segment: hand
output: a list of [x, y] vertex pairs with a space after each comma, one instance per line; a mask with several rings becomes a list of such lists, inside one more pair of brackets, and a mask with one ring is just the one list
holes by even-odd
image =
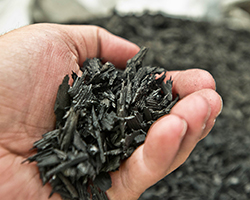
[[[0, 199], [23, 199], [27, 200], [32, 199], [47, 200], [52, 188], [48, 184], [43, 187], [36, 164], [20, 163], [30, 155], [29, 150], [35, 141], [40, 139], [42, 134], [54, 129], [55, 119], [53, 109], [58, 87], [66, 73], [70, 75], [72, 70], [80, 75], [79, 67], [86, 58], [99, 57], [112, 62], [117, 66], [125, 67], [126, 61], [140, 50], [137, 46], [125, 40], [111, 34], [103, 29], [93, 26], [72, 26], [45, 24], [37, 24], [18, 29], [0, 37], [0, 128]], [[210, 74], [201, 70], [189, 70], [181, 72], [168, 72], [174, 78], [174, 92], [179, 94], [181, 99], [173, 108], [170, 115], [161, 118], [153, 125], [149, 131], [145, 144], [139, 147], [129, 159], [123, 163], [119, 171], [111, 173], [113, 187], [106, 192], [110, 199], [137, 199], [143, 191], [182, 164], [200, 139], [206, 136], [214, 124], [214, 120], [220, 112], [222, 105], [221, 99], [215, 91], [215, 83]], [[61, 199], [58, 194], [53, 194], [52, 200]]]

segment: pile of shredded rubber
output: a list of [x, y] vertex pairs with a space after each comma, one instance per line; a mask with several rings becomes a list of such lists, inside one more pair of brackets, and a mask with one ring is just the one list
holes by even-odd
[[[73, 83], [71, 87], [68, 83], [69, 77], [67, 74], [59, 88], [54, 109], [56, 116], [56, 129], [44, 134], [42, 138], [34, 143], [34, 148], [37, 149], [37, 154], [28, 158], [30, 162], [36, 161], [38, 166], [43, 184], [50, 183], [52, 187], [52, 191], [50, 196], [55, 192], [60, 194], [63, 199], [77, 199], [81, 200], [94, 199], [107, 199], [105, 192], [111, 187], [112, 183], [108, 172], [114, 171], [118, 169], [122, 161], [130, 156], [138, 146], [144, 142], [147, 132], [152, 124], [160, 117], [168, 113], [178, 99], [178, 97], [173, 100], [172, 93], [172, 83], [171, 79], [164, 82], [166, 72], [162, 68], [146, 66], [148, 67], [142, 67], [142, 61], [148, 49], [143, 47], [138, 54], [127, 62], [127, 68], [123, 71], [115, 68], [113, 64], [109, 62], [102, 64], [100, 59], [96, 58], [86, 60], [81, 68], [82, 76], [78, 77], [73, 71], [72, 74]], [[156, 78], [158, 74], [162, 74], [161, 76]]]

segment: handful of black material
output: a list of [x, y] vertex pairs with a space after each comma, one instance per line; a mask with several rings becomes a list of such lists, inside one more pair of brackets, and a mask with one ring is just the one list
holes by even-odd
[[126, 69], [123, 71], [116, 69], [112, 63], [107, 62], [103, 65], [99, 59], [95, 58], [86, 60], [81, 69], [83, 73], [80, 78], [73, 72], [72, 76], [73, 80], [72, 86], [68, 85], [69, 78], [67, 74], [59, 88], [54, 109], [56, 116], [56, 129], [44, 134], [42, 139], [34, 143], [34, 146], [37, 150], [37, 154], [28, 158], [30, 162], [36, 161], [39, 168], [40, 174], [43, 184], [50, 183], [53, 189], [50, 196], [55, 192], [59, 193], [63, 199], [77, 199], [81, 200], [96, 199], [108, 199], [105, 193], [111, 186], [111, 179], [108, 172], [117, 170], [119, 168], [121, 161], [129, 157], [137, 147], [144, 142], [147, 132], [151, 125], [160, 117], [168, 113], [178, 99], [172, 100], [172, 83], [171, 79], [164, 82], [165, 76], [165, 72], [161, 77], [156, 79], [156, 74], [161, 74], [165, 69], [154, 67], [142, 67], [142, 61], [147, 51], [144, 46], [137, 55], [128, 61]]

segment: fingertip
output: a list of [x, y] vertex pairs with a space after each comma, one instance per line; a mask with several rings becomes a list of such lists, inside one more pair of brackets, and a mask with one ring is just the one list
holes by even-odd
[[213, 127], [215, 123], [215, 119], [218, 117], [222, 110], [223, 106], [223, 102], [222, 98], [216, 91], [209, 89], [205, 89], [198, 92], [197, 93], [207, 99], [208, 102], [211, 108], [211, 113], [208, 120], [207, 119], [206, 125], [203, 132], [201, 139], [202, 139], [207, 136], [207, 135], [211, 130]]
[[206, 98], [201, 95], [197, 92], [195, 92], [180, 100], [172, 109], [170, 113], [178, 116], [186, 121], [188, 125], [188, 135], [193, 137], [194, 142], [197, 142], [200, 138], [204, 128], [204, 126], [206, 123], [210, 118], [212, 110], [209, 103]]
[[215, 90], [209, 89], [204, 89], [197, 92], [197, 93], [205, 98], [208, 102], [212, 110], [211, 117], [215, 118], [219, 116], [218, 115], [221, 113], [223, 106], [223, 102], [222, 98]]
[[202, 69], [193, 69], [198, 71], [195, 72], [197, 73], [199, 71], [200, 80], [203, 80], [202, 87], [203, 85], [203, 88], [209, 89], [216, 90], [216, 83], [211, 73], [206, 70]]
[[194, 92], [204, 89], [210, 89], [214, 90], [216, 89], [216, 85], [215, 81], [213, 77], [208, 71], [201, 69], [188, 69], [190, 70], [183, 71], [177, 72], [179, 73], [173, 72], [168, 74], [168, 76], [172, 76], [173, 80], [173, 93], [175, 94], [179, 94], [180, 98], [182, 98]]
[[148, 132], [148, 135], [146, 139], [143, 151], [145, 164], [152, 170], [159, 169], [159, 172], [162, 170], [160, 177], [165, 175], [167, 166], [171, 164], [178, 150], [182, 140], [187, 130], [187, 122], [176, 115], [166, 115], [155, 122], [152, 126]]
[[[160, 135], [163, 133], [168, 132], [168, 130], [171, 130], [173, 132], [181, 132], [181, 130], [186, 130], [187, 124], [185, 120], [176, 115], [170, 114], [168, 114], [158, 119], [150, 128], [148, 132], [148, 136], [147, 139], [150, 137], [155, 137], [156, 135]], [[171, 136], [175, 137], [180, 136], [181, 138], [181, 135], [174, 135], [170, 134], [169, 136]], [[152, 135], [153, 134], [155, 135]]]

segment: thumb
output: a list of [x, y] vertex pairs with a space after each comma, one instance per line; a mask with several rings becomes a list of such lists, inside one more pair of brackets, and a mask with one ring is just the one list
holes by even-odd
[[102, 28], [97, 26], [88, 25], [80, 26], [78, 25], [74, 26], [70, 25], [68, 26], [63, 26], [63, 30], [70, 38], [72, 43], [72, 40], [78, 52], [79, 58], [79, 63], [80, 65], [88, 58], [98, 57], [103, 59], [104, 62], [109, 61], [113, 63], [116, 67], [125, 68], [127, 60], [131, 58], [139, 51], [139, 47], [133, 43], [129, 41], [117, 36], [112, 34], [106, 30]]
[[132, 156], [123, 163], [120, 167], [118, 171], [111, 173], [112, 182], [112, 186], [107, 192], [110, 199], [122, 199], [126, 200], [131, 199], [136, 199], [149, 187], [157, 182], [161, 179], [166, 176], [166, 173], [171, 165], [177, 153], [181, 143], [183, 137], [187, 129], [187, 123], [176, 115], [171, 114], [163, 117], [156, 121], [150, 129], [147, 136], [145, 143], [138, 148], [132, 155]]

